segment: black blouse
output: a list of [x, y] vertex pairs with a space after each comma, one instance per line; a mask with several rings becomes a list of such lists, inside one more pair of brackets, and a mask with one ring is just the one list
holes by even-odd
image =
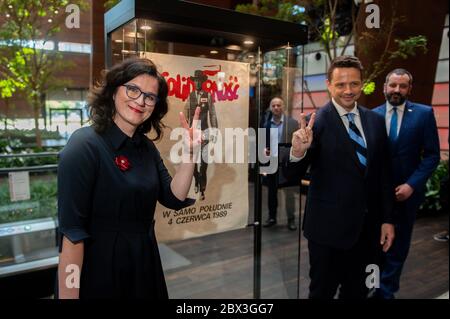
[[[92, 127], [81, 128], [73, 133], [66, 145], [59, 155], [58, 178], [58, 201], [59, 245], [61, 252], [62, 236], [66, 237], [73, 243], [84, 241], [84, 256], [80, 286], [80, 298], [167, 298], [167, 291], [154, 231], [154, 214], [157, 201], [168, 208], [177, 210], [193, 204], [195, 200], [187, 198], [184, 202], [177, 199], [171, 191], [170, 184], [172, 180], [153, 142], [137, 131], [131, 139], [114, 124], [104, 134], [97, 134]], [[122, 171], [115, 162], [117, 156], [124, 156], [130, 163], [128, 170]]]

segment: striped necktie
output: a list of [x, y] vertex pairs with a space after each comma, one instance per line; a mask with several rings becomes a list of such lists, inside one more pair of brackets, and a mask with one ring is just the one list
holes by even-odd
[[366, 145], [361, 133], [357, 127], [355, 123], [354, 118], [355, 114], [351, 113], [347, 113], [346, 115], [349, 121], [349, 134], [352, 141], [353, 146], [354, 145], [357, 156], [363, 168], [366, 168], [367, 164], [367, 150]]

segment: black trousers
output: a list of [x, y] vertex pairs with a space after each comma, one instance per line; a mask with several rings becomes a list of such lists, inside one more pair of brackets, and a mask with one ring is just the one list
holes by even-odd
[[207, 184], [207, 170], [208, 164], [206, 160], [207, 160], [207, 155], [208, 149], [207, 144], [202, 144], [201, 147], [201, 161], [199, 164], [195, 163], [194, 174], [195, 185], [198, 187], [200, 192], [205, 192]]
[[278, 196], [278, 176], [275, 172], [275, 174], [268, 174], [266, 177], [268, 181], [268, 202], [269, 214], [269, 218], [272, 219], [276, 220], [277, 218]]
[[202, 160], [200, 164], [200, 169], [198, 169], [198, 164], [195, 164], [194, 172], [194, 176], [195, 184], [199, 189], [201, 192], [205, 192], [207, 184], [207, 170], [208, 164]]
[[352, 248], [345, 250], [319, 244], [312, 241], [308, 241], [309, 254], [310, 258], [310, 280], [309, 299], [333, 299], [339, 286], [339, 299], [366, 299], [369, 289], [366, 285], [366, 278], [374, 272], [366, 272], [366, 267], [370, 264], [375, 264], [379, 266], [381, 254], [381, 244], [378, 250], [376, 240], [370, 235], [374, 233], [364, 230], [356, 244]]

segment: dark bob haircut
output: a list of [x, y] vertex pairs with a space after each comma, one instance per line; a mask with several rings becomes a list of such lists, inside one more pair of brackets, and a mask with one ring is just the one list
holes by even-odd
[[88, 98], [89, 112], [92, 124], [96, 132], [101, 133], [108, 129], [112, 125], [114, 116], [116, 112], [115, 104], [113, 97], [120, 86], [138, 76], [145, 74], [154, 77], [158, 80], [158, 96], [159, 100], [154, 109], [150, 117], [139, 126], [137, 130], [145, 134], [154, 129], [157, 136], [152, 140], [159, 140], [162, 136], [162, 131], [165, 126], [161, 121], [168, 111], [167, 97], [168, 93], [168, 86], [163, 76], [161, 76], [153, 62], [147, 59], [135, 58], [129, 58], [114, 66], [104, 74], [102, 82], [91, 90]]

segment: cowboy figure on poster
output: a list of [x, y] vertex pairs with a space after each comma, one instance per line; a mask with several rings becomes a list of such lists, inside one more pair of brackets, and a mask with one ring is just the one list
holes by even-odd
[[207, 164], [208, 149], [207, 145], [210, 141], [214, 143], [215, 141], [215, 134], [209, 134], [209, 127], [217, 129], [218, 125], [216, 113], [212, 95], [208, 92], [204, 90], [203, 85], [207, 79], [207, 77], [202, 70], [195, 70], [194, 75], [189, 78], [195, 83], [195, 90], [190, 93], [187, 103], [186, 102], [184, 113], [191, 126], [192, 124], [193, 117], [196, 107], [201, 107], [200, 118], [199, 117], [202, 134], [201, 155], [202, 153], [200, 164], [196, 163], [194, 171], [195, 187], [195, 191], [196, 193], [200, 192], [200, 199], [204, 201], [207, 182], [207, 172], [208, 162]]

